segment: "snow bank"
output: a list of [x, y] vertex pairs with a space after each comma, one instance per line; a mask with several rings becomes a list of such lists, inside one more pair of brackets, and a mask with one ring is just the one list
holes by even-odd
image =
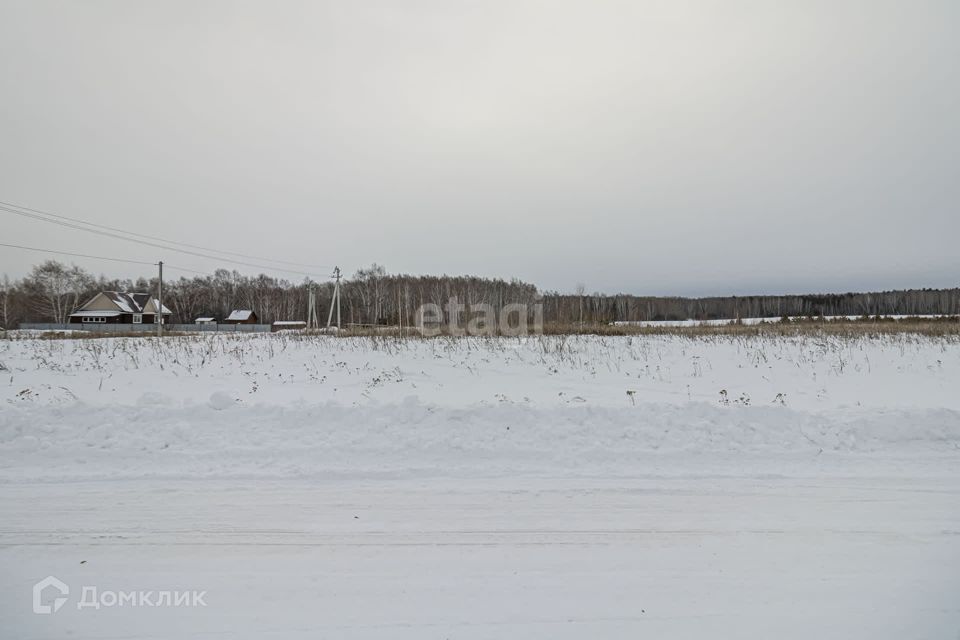
[[215, 335], [164, 339], [124, 338], [89, 340], [21, 340], [0, 342], [0, 358], [8, 370], [0, 378], [0, 406], [61, 404], [79, 401], [96, 406], [133, 405], [148, 391], [163, 394], [175, 405], [208, 403], [214, 391], [228, 393], [242, 405], [270, 403], [283, 405], [337, 401], [345, 405], [400, 402], [413, 395], [423, 403], [454, 407], [512, 402], [541, 407], [576, 405], [626, 407], [649, 402], [681, 405], [696, 402], [760, 405], [783, 404], [794, 409], [823, 410], [848, 407], [960, 409], [960, 340], [909, 335], [849, 338], [833, 336], [688, 338], [673, 336], [611, 337], [580, 336], [519, 339], [457, 339], [411, 340], [282, 336]]
[[251, 407], [202, 405], [159, 409], [155, 406], [117, 407], [108, 412], [93, 406], [8, 408], [0, 430], [0, 479], [10, 482], [48, 478], [98, 478], [156, 476], [195, 477], [242, 476], [404, 475], [571, 474], [633, 475], [654, 468], [667, 472], [674, 453], [721, 458], [745, 454], [775, 458], [788, 454], [811, 460], [823, 454], [921, 454], [956, 455], [960, 441], [960, 413], [954, 410], [805, 412], [782, 407], [725, 407], [696, 402], [683, 406], [652, 404], [629, 408], [495, 406], [458, 409], [422, 404], [412, 399], [405, 403], [351, 407], [333, 403], [294, 407], [259, 405]]
[[0, 482], [50, 478], [273, 476], [464, 474], [637, 474], [651, 468], [668, 473], [673, 455], [694, 455], [706, 460], [751, 456], [775, 470], [785, 456], [809, 461], [830, 456], [925, 455], [955, 459], [960, 453], [960, 345], [956, 340], [910, 336], [844, 339], [824, 336], [773, 338], [586, 337], [483, 340], [380, 340], [270, 335], [197, 338], [15, 341], [0, 346], [6, 384], [0, 390]]

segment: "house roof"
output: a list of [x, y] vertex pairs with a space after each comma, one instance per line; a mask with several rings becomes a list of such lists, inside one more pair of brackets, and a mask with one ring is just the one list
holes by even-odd
[[[107, 291], [102, 291], [101, 295], [115, 305], [118, 313], [142, 313], [152, 300], [154, 309], [159, 307], [159, 301], [148, 293]], [[87, 315], [91, 315], [91, 313], [86, 313], [86, 307], [100, 296], [96, 296], [80, 308], [77, 313], [71, 314], [72, 316]], [[164, 305], [162, 309], [162, 314], [171, 314], [170, 309]], [[102, 316], [106, 314], [102, 311], [97, 311], [94, 315]]]
[[199, 317], [195, 319], [195, 322], [211, 322], [215, 321], [215, 318], [211, 317]]
[[103, 291], [103, 295], [118, 307], [120, 311], [127, 313], [140, 313], [151, 296], [145, 293], [130, 293], [111, 291]]
[[[153, 313], [160, 306], [158, 298], [149, 298], [146, 304], [145, 302], [143, 309], [146, 313], [147, 306], [152, 302], [153, 306], [150, 312]], [[163, 304], [162, 314], [172, 314], [171, 310]]]
[[227, 320], [237, 321], [241, 321], [250, 319], [253, 314], [253, 310], [233, 310], [227, 318]]

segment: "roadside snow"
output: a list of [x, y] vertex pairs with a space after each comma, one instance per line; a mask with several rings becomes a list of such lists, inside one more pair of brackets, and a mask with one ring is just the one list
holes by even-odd
[[206, 404], [215, 391], [227, 393], [242, 405], [271, 404], [287, 406], [335, 401], [348, 406], [397, 403], [414, 396], [423, 404], [463, 408], [498, 405], [629, 407], [652, 402], [684, 406], [692, 402], [747, 406], [783, 406], [804, 411], [843, 408], [960, 408], [960, 340], [908, 335], [847, 339], [834, 336], [768, 337], [545, 337], [522, 339], [451, 339], [409, 340], [314, 337], [283, 335], [214, 335], [167, 339], [127, 338], [88, 340], [20, 340], [0, 342], [0, 357], [10, 371], [0, 378], [0, 402], [9, 407], [80, 403], [95, 406], [136, 405], [145, 392], [164, 394], [172, 407]]
[[650, 404], [634, 407], [557, 406], [541, 408], [520, 404], [459, 408], [422, 404], [413, 397], [404, 402], [351, 407], [334, 402], [295, 406], [260, 404], [245, 408], [224, 392], [215, 392], [207, 405], [165, 406], [149, 395], [140, 406], [101, 407], [85, 405], [6, 408], [0, 435], [0, 482], [153, 477], [184, 478], [248, 477], [413, 476], [587, 475], [628, 476], [638, 473], [687, 474], [694, 458], [700, 468], [749, 461], [754, 469], [772, 474], [786, 465], [805, 473], [822, 468], [841, 468], [843, 460], [856, 455], [881, 465], [892, 457], [924, 460], [924, 472], [940, 472], [959, 461], [960, 412], [949, 409], [806, 412], [778, 406], [728, 407], [699, 402], [685, 405]]
[[[674, 337], [417, 340], [310, 338], [274, 334], [155, 339], [19, 340], [0, 343], [0, 498], [0, 628], [4, 637], [351, 638], [639, 638], [951, 638], [960, 626], [960, 393], [960, 341], [904, 335], [849, 340], [826, 336], [688, 339]], [[207, 590], [208, 608], [76, 608], [84, 585], [110, 590]], [[52, 616], [31, 613], [30, 588], [49, 574], [71, 585], [67, 605]]]

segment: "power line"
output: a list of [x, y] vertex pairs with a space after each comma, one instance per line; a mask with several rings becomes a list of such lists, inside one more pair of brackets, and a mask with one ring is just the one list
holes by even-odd
[[251, 267], [264, 270], [290, 273], [313, 278], [317, 275], [307, 272], [251, 263], [218, 256], [214, 256], [190, 250], [167, 246], [144, 240], [140, 240], [101, 230], [89, 228], [75, 224], [45, 217], [32, 213], [11, 208], [0, 204], [0, 211], [6, 211], [24, 217], [50, 223], [69, 228], [153, 247], [208, 259]]
[[0, 243], [0, 246], [39, 252], [94, 259], [135, 264], [152, 266], [156, 266], [156, 263], [100, 256], [53, 250], [4, 243]]
[[104, 231], [84, 227], [80, 225], [49, 218], [0, 205], [0, 210], [5, 211], [28, 218], [46, 222], [69, 228], [136, 243], [204, 258], [267, 270], [281, 271], [311, 277], [311, 273], [280, 268], [267, 265], [260, 265], [218, 256], [214, 256], [175, 247], [171, 247], [143, 240], [139, 240]]
[[24, 211], [78, 223], [88, 226], [169, 244], [182, 246], [210, 253], [217, 253], [251, 259], [322, 270], [333, 268], [329, 265], [317, 265], [281, 260], [234, 252], [219, 250], [144, 234], [129, 231], [115, 227], [108, 226], [50, 212], [8, 202], [0, 201], [0, 205]]
[[[0, 247], [12, 248], [52, 254], [101, 260], [124, 263], [152, 266], [157, 266], [157, 263], [86, 254], [47, 249], [4, 243], [0, 243]], [[212, 275], [208, 272], [188, 268], [164, 263], [164, 266], [171, 269], [207, 276]]]
[[209, 272], [205, 272], [187, 268], [183, 267], [175, 266], [164, 262], [165, 267], [176, 270], [181, 271], [197, 274], [205, 276], [210, 276]]

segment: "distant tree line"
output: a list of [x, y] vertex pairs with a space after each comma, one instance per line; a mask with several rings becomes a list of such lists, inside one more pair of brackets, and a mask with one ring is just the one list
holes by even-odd
[[[341, 285], [341, 314], [344, 325], [413, 325], [420, 306], [433, 303], [445, 309], [451, 297], [466, 305], [488, 304], [498, 314], [508, 303], [541, 304], [544, 323], [563, 325], [607, 323], [617, 321], [737, 319], [755, 317], [865, 315], [960, 315], [960, 288], [911, 290], [857, 293], [768, 296], [737, 296], [696, 298], [587, 294], [580, 285], [576, 294], [540, 293], [534, 285], [522, 281], [463, 276], [420, 276], [388, 274], [382, 266], [374, 264], [345, 279]], [[321, 322], [326, 320], [333, 294], [333, 282], [293, 282], [264, 275], [248, 276], [221, 268], [211, 275], [164, 280], [164, 303], [173, 313], [172, 323], [192, 323], [196, 317], [209, 316], [223, 320], [233, 309], [253, 309], [263, 323], [305, 319], [310, 287], [314, 288]], [[35, 266], [27, 276], [17, 281], [4, 276], [0, 282], [0, 326], [14, 328], [22, 322], [67, 322], [71, 312], [102, 290], [157, 292], [157, 279], [111, 279], [51, 260]]]
[[[341, 318], [345, 325], [396, 325], [401, 319], [406, 326], [416, 322], [417, 309], [428, 303], [444, 305], [453, 297], [466, 304], [487, 303], [497, 310], [510, 303], [536, 303], [538, 295], [536, 286], [518, 281], [462, 276], [416, 276], [387, 274], [382, 266], [373, 264], [341, 282]], [[314, 288], [321, 323], [325, 323], [333, 296], [334, 282], [293, 282], [264, 275], [245, 276], [235, 271], [218, 269], [212, 275], [164, 280], [163, 302], [172, 312], [171, 323], [191, 323], [198, 317], [213, 317], [222, 321], [233, 309], [252, 309], [264, 324], [278, 320], [306, 320], [310, 288]], [[0, 326], [15, 327], [24, 322], [67, 322], [70, 314], [98, 293], [106, 290], [157, 293], [157, 278], [111, 279], [51, 260], [36, 266], [21, 280], [13, 281], [5, 276], [0, 282]]]
[[578, 323], [582, 314], [584, 323], [604, 323], [617, 321], [698, 320], [756, 318], [901, 315], [960, 315], [960, 288], [947, 289], [920, 289], [859, 293], [785, 295], [767, 296], [733, 296], [696, 298], [593, 294], [579, 295], [546, 294], [544, 298], [545, 306], [545, 318], [563, 323]]

